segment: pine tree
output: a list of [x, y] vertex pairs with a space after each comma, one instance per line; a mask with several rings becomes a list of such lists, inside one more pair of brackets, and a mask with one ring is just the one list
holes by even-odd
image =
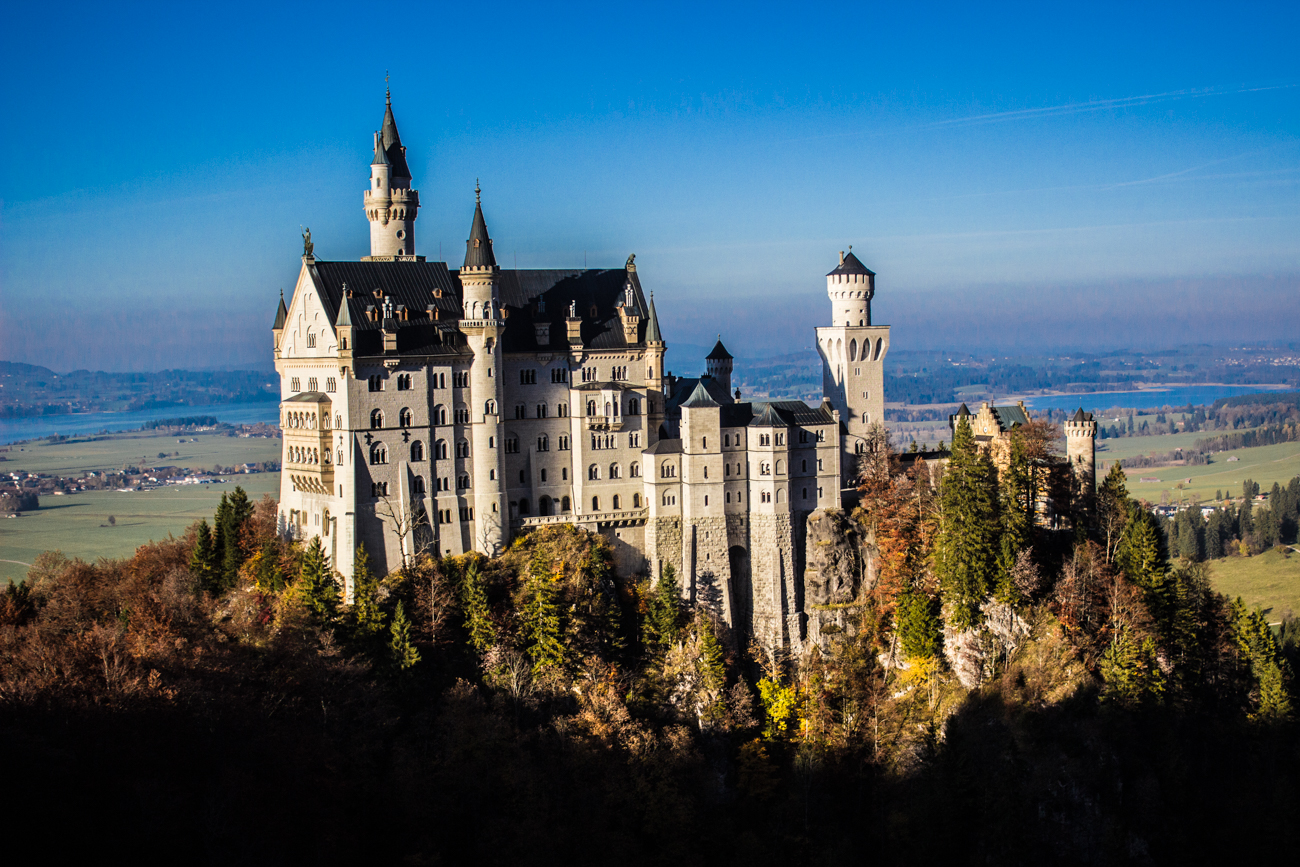
[[918, 589], [910, 588], [898, 596], [895, 612], [897, 632], [904, 655], [909, 659], [925, 659], [937, 656], [940, 650], [941, 638], [939, 613], [937, 603]]
[[1273, 631], [1260, 610], [1248, 612], [1242, 599], [1238, 597], [1231, 606], [1233, 636], [1252, 680], [1251, 699], [1254, 710], [1251, 717], [1266, 721], [1280, 721], [1290, 717], [1293, 709], [1288, 689], [1286, 663]]
[[285, 583], [280, 561], [280, 549], [275, 538], [267, 538], [263, 542], [260, 550], [257, 555], [253, 575], [256, 586], [264, 592], [277, 592], [283, 588]]
[[700, 637], [700, 653], [699, 668], [705, 688], [720, 692], [725, 687], [726, 675], [724, 655], [711, 618], [705, 613], [701, 612], [697, 619], [697, 627]]
[[959, 629], [971, 628], [980, 622], [982, 615], [980, 607], [996, 577], [999, 527], [997, 508], [996, 472], [989, 457], [978, 450], [967, 420], [963, 418], [958, 421], [954, 437], [951, 459], [943, 477], [941, 492], [940, 527], [935, 547], [935, 566], [945, 604], [950, 605], [952, 624]]
[[391, 663], [397, 671], [404, 671], [409, 669], [419, 662], [421, 657], [410, 636], [410, 624], [405, 615], [403, 604], [399, 601], [396, 607], [390, 627], [389, 653]]
[[1001, 602], [1015, 606], [1023, 601], [1015, 583], [1013, 575], [1019, 553], [1031, 547], [1033, 525], [1032, 521], [1033, 509], [1031, 482], [1028, 463], [1020, 437], [1013, 435], [1008, 466], [1000, 480], [1002, 527], [995, 597]]
[[205, 519], [201, 520], [196, 533], [196, 544], [190, 558], [190, 569], [198, 579], [201, 586], [207, 589], [212, 589], [215, 559], [213, 536]]
[[1126, 477], [1119, 461], [1115, 461], [1112, 465], [1098, 492], [1098, 513], [1100, 530], [1108, 559], [1114, 559], [1118, 544], [1128, 520], [1129, 513]]
[[218, 559], [216, 582], [220, 590], [232, 589], [237, 583], [239, 570], [246, 559], [240, 542], [244, 525], [251, 516], [254, 508], [241, 486], [228, 495], [224, 493], [216, 514]]
[[683, 623], [683, 607], [675, 571], [671, 564], [664, 564], [660, 578], [650, 596], [648, 608], [648, 624], [651, 639], [663, 648], [667, 648], [678, 640]]
[[223, 493], [214, 517], [213, 530], [212, 561], [212, 568], [209, 575], [208, 589], [213, 592], [219, 592], [223, 583], [223, 575], [230, 520], [230, 510], [229, 497], [227, 493]]
[[322, 621], [327, 624], [332, 623], [337, 615], [339, 603], [338, 586], [323, 549], [320, 537], [316, 536], [312, 540], [303, 556], [300, 571], [298, 590], [308, 609]]
[[483, 583], [478, 562], [474, 561], [470, 563], [461, 582], [460, 593], [465, 619], [465, 627], [469, 635], [469, 643], [480, 653], [485, 652], [497, 643], [497, 632], [492, 620], [485, 589]]
[[532, 562], [528, 587], [529, 596], [522, 612], [524, 632], [528, 642], [527, 652], [534, 659], [534, 672], [546, 668], [563, 666], [566, 656], [566, 649], [562, 639], [563, 625], [556, 598], [557, 592], [552, 578], [539, 550]]
[[368, 556], [363, 545], [358, 545], [354, 555], [353, 568], [353, 601], [351, 609], [352, 631], [353, 639], [364, 644], [372, 641], [382, 632], [384, 617], [378, 598], [379, 581], [370, 570]]
[[1162, 535], [1151, 513], [1137, 503], [1130, 503], [1130, 516], [1119, 546], [1117, 563], [1128, 579], [1143, 591], [1147, 608], [1161, 627], [1166, 626], [1173, 611], [1172, 593], [1167, 580], [1168, 558], [1162, 543]]

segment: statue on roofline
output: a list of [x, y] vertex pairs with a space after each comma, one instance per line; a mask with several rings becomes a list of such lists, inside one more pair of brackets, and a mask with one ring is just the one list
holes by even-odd
[[314, 245], [311, 238], [311, 229], [299, 226], [302, 228], [303, 248], [303, 255], [306, 257], [314, 257]]

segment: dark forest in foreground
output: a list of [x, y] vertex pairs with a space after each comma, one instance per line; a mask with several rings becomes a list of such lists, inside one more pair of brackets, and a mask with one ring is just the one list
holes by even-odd
[[1209, 590], [1202, 563], [1170, 558], [1159, 522], [1125, 495], [1122, 471], [1111, 472], [1089, 534], [1049, 534], [1025, 522], [1026, 483], [1015, 462], [1001, 475], [960, 435], [937, 491], [922, 462], [903, 472], [881, 436], [863, 468], [863, 508], [843, 516], [846, 545], [870, 532], [879, 553], [879, 579], [840, 606], [852, 627], [794, 659], [740, 646], [708, 610], [686, 607], [671, 583], [615, 574], [603, 540], [567, 526], [532, 532], [497, 558], [422, 559], [382, 579], [361, 569], [354, 603], [345, 607], [319, 547], [286, 542], [275, 534], [275, 504], [228, 497], [215, 519], [178, 539], [141, 547], [131, 559], [87, 564], [48, 554], [0, 599], [0, 736], [5, 746], [4, 811], [13, 841], [55, 857], [71, 851], [210, 863], [675, 863], [1115, 863], [1234, 862], [1284, 853], [1300, 801], [1300, 760], [1293, 695], [1297, 623], [1288, 619], [1280, 641], [1259, 615]]

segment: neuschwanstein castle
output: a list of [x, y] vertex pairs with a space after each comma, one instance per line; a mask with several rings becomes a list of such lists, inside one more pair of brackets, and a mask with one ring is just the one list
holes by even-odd
[[282, 298], [273, 329], [276, 367], [281, 379], [284, 447], [280, 511], [284, 532], [303, 538], [319, 535], [349, 591], [353, 550], [363, 542], [375, 568], [394, 569], [418, 554], [496, 553], [522, 532], [551, 523], [574, 523], [608, 538], [624, 573], [659, 575], [667, 563], [676, 568], [685, 593], [716, 608], [736, 632], [774, 646], [798, 643], [802, 627], [806, 519], [816, 510], [840, 508], [869, 424], [883, 418], [883, 361], [889, 346], [889, 326], [872, 325], [873, 274], [850, 251], [826, 277], [830, 323], [816, 334], [824, 370], [824, 400], [814, 407], [795, 401], [745, 401], [731, 383], [733, 359], [719, 339], [698, 377], [674, 377], [664, 371], [666, 339], [633, 258], [612, 269], [508, 270], [498, 266], [481, 201], [476, 201], [463, 263], [457, 270], [417, 254], [416, 221], [420, 204], [389, 100], [375, 145], [363, 207], [370, 225], [371, 255], [357, 261], [319, 261], [307, 239], [300, 273], [289, 305]]

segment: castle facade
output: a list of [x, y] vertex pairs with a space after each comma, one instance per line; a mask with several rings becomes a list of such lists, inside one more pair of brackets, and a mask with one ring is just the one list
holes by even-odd
[[609, 539], [623, 573], [658, 576], [671, 564], [691, 599], [714, 607], [742, 640], [754, 637], [770, 647], [798, 644], [802, 637], [806, 523], [812, 512], [842, 507], [869, 423], [883, 419], [883, 366], [890, 328], [871, 323], [875, 275], [850, 251], [826, 277], [833, 324], [816, 330], [826, 396], [817, 407], [797, 401], [746, 401], [731, 385], [733, 358], [719, 339], [698, 378], [673, 377], [663, 369], [666, 343], [652, 298], [644, 291], [633, 255], [620, 269], [510, 270], [498, 266], [478, 190], [463, 264], [456, 270], [416, 253], [416, 218], [420, 207], [389, 99], [374, 146], [363, 210], [370, 225], [371, 255], [355, 262], [319, 261], [309, 240], [291, 301], [281, 300], [272, 331], [284, 437], [280, 516], [283, 533], [300, 538], [319, 536], [350, 595], [353, 551], [363, 543], [376, 569], [396, 569], [419, 555], [496, 554], [520, 534], [551, 523], [575, 523]]

